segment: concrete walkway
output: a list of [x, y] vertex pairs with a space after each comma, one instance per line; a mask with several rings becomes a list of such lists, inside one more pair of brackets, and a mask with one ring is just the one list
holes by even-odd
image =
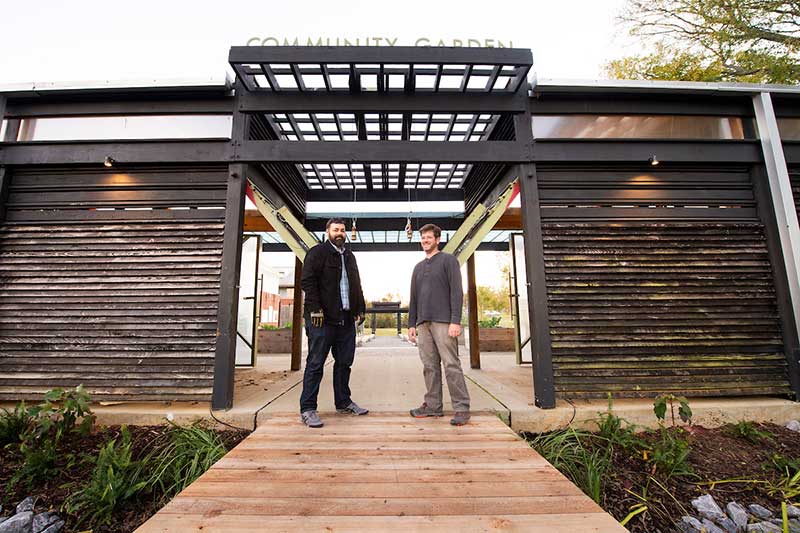
[[[599, 413], [607, 409], [607, 400], [559, 400], [555, 409], [541, 410], [533, 402], [532, 370], [530, 365], [517, 365], [513, 353], [484, 353], [481, 357], [481, 369], [470, 369], [466, 348], [460, 347], [461, 359], [472, 401], [473, 411], [499, 415], [516, 431], [539, 433], [572, 425], [591, 429]], [[389, 413], [404, 413], [421, 403], [424, 391], [422, 368], [416, 347], [397, 337], [377, 337], [357, 348], [351, 379], [351, 388], [354, 400], [368, 409]], [[288, 371], [290, 358], [288, 354], [260, 355], [255, 368], [236, 369], [234, 408], [225, 412], [214, 412], [213, 416], [224, 423], [252, 430], [273, 415], [281, 413], [298, 413], [303, 371]], [[800, 418], [800, 403], [769, 397], [746, 397], [742, 398], [689, 398], [696, 423], [710, 428], [744, 419], [782, 424]], [[211, 420], [212, 415], [206, 403], [121, 403], [93, 406], [99, 422], [105, 424], [159, 424], [168, 418], [184, 424], [199, 418]], [[656, 423], [650, 399], [614, 399], [614, 411], [630, 422], [645, 427], [654, 427]], [[334, 412], [332, 393], [332, 359], [329, 358], [319, 396], [319, 407], [323, 418]], [[445, 409], [449, 409], [449, 395], [445, 386]]]

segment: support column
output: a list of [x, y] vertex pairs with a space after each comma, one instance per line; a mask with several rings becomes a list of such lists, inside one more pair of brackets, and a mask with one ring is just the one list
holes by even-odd
[[[771, 198], [771, 204], [775, 217], [791, 303], [795, 332], [800, 332], [800, 267], [800, 230], [789, 176], [777, 123], [770, 95], [766, 91], [753, 96], [753, 101], [757, 128], [761, 143]], [[787, 346], [786, 354], [788, 365], [790, 382], [796, 399], [800, 399], [800, 366], [797, 353]]]
[[241, 164], [229, 165], [227, 185], [223, 247], [221, 265], [217, 329], [212, 400], [212, 410], [231, 409], [233, 402], [235, 357], [236, 351], [236, 322], [238, 314], [239, 281], [241, 262], [242, 239], [246, 177], [246, 166]]
[[546, 409], [555, 408], [555, 394], [552, 359], [552, 348], [549, 327], [548, 306], [538, 188], [535, 165], [531, 164], [519, 165], [519, 176], [523, 231], [525, 246], [525, 258], [527, 277], [525, 288], [528, 294], [531, 341], [533, 364], [534, 398], [536, 406]]
[[476, 285], [475, 264], [475, 254], [473, 253], [467, 260], [468, 298], [468, 321], [469, 333], [470, 365], [472, 369], [480, 369], [479, 328], [478, 321], [477, 289]]
[[292, 337], [292, 347], [290, 368], [293, 372], [301, 369], [302, 349], [302, 322], [303, 318], [302, 307], [302, 294], [301, 281], [303, 264], [299, 258], [295, 257], [293, 308]]

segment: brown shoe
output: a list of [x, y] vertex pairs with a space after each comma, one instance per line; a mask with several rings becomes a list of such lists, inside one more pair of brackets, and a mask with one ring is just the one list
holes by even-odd
[[462, 426], [468, 423], [470, 419], [470, 414], [467, 410], [467, 412], [455, 412], [454, 417], [450, 420], [450, 424], [456, 426]]
[[415, 418], [439, 417], [443, 417], [443, 412], [434, 410], [429, 407], [425, 402], [420, 407], [416, 408], [410, 410], [410, 415]]

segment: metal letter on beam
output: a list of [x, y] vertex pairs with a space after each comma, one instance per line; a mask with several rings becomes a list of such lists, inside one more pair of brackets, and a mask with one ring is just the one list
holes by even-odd
[[[800, 229], [792, 189], [770, 93], [763, 92], [754, 96], [753, 101], [757, 127], [761, 143], [775, 218], [778, 231], [796, 330], [800, 334]], [[787, 353], [790, 380], [796, 399], [800, 399], [800, 371], [795, 354]]]

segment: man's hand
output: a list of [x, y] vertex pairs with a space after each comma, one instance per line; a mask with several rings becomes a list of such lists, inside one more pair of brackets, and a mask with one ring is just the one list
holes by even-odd
[[359, 314], [354, 316], [354, 320], [356, 324], [356, 325], [361, 326], [365, 321], [365, 315], [364, 315]]
[[416, 344], [417, 336], [416, 328], [414, 327], [409, 327], [408, 332], [408, 337], [409, 341]]
[[460, 324], [450, 324], [448, 330], [448, 335], [451, 337], [458, 337], [461, 333], [461, 328]]
[[322, 311], [316, 311], [311, 313], [310, 314], [311, 322], [312, 326], [317, 327], [322, 327], [324, 324], [324, 316]]

